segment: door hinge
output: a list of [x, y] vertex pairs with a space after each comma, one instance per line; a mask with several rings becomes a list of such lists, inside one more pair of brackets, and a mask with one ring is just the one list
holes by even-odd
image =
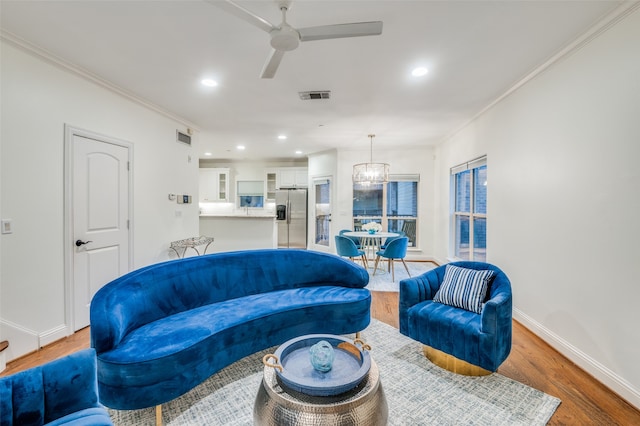
[[130, 221], [131, 220], [127, 219], [127, 224], [126, 224], [127, 226], [128, 231], [130, 228]]
[[130, 171], [130, 163], [131, 162], [127, 161], [127, 171]]

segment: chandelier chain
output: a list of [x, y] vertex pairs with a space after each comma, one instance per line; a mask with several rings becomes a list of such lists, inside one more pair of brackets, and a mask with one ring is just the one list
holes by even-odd
[[373, 163], [372, 152], [372, 147], [373, 139], [375, 136], [375, 134], [369, 134], [368, 136], [370, 139], [370, 163]]

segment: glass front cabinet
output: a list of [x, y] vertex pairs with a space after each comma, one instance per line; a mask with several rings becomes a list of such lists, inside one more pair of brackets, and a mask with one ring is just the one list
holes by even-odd
[[229, 168], [202, 168], [198, 170], [200, 174], [199, 201], [202, 202], [210, 202], [229, 201]]

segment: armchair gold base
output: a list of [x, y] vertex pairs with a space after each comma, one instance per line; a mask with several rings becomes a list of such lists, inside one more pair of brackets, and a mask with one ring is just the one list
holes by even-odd
[[458, 374], [469, 376], [485, 376], [491, 374], [492, 372], [475, 365], [474, 365], [426, 345], [424, 345], [423, 350], [425, 357], [438, 366], [451, 372]]

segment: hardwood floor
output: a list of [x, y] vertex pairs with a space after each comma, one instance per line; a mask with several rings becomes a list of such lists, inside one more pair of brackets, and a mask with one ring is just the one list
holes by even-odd
[[59, 340], [37, 351], [7, 363], [6, 369], [0, 373], [0, 377], [5, 376], [19, 372], [35, 366], [41, 365], [52, 360], [57, 359], [83, 349], [90, 347], [90, 340], [89, 327], [80, 330], [74, 334], [65, 338]]
[[[621, 425], [640, 425], [640, 412], [563, 356], [519, 323], [514, 320], [512, 349], [508, 359], [498, 368], [498, 373], [559, 398], [562, 402], [550, 420], [549, 425]], [[398, 309], [398, 293], [386, 292], [373, 292], [372, 317], [399, 328]]]
[[[552, 425], [640, 425], [640, 412], [608, 389], [564, 357], [520, 324], [514, 321], [513, 344], [511, 354], [499, 369], [498, 373], [557, 397], [563, 401], [548, 424]], [[0, 376], [12, 374], [69, 354], [81, 349], [89, 347], [89, 328], [85, 328], [71, 336], [56, 342], [34, 353], [10, 362]], [[372, 292], [372, 317], [398, 328], [398, 293], [388, 292]]]

